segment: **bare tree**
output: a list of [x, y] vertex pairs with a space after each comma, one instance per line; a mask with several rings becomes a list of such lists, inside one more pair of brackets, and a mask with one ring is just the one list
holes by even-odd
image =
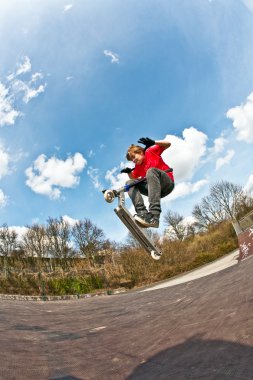
[[0, 253], [1, 255], [6, 257], [11, 255], [18, 247], [18, 235], [14, 230], [10, 230], [7, 224], [3, 224], [0, 228]]
[[92, 223], [90, 219], [85, 219], [78, 222], [73, 226], [72, 231], [72, 235], [74, 239], [74, 242], [78, 250], [82, 255], [84, 257], [88, 259], [93, 266], [95, 262], [95, 257], [98, 253], [103, 247], [105, 240], [104, 232], [94, 224]]
[[170, 210], [168, 210], [165, 215], [164, 218], [164, 222], [168, 227], [167, 231], [166, 229], [166, 234], [170, 239], [174, 240], [176, 239], [181, 241], [190, 236], [194, 234], [194, 229], [192, 225], [192, 224], [184, 222], [184, 217], [178, 213]]
[[[126, 239], [126, 246], [133, 248], [138, 248], [142, 247], [142, 246], [132, 233], [129, 232]], [[145, 230], [145, 232], [152, 241], [157, 242], [159, 239], [159, 234], [151, 229], [149, 228]]]
[[241, 201], [238, 202], [236, 209], [236, 219], [238, 220], [242, 217], [246, 215], [248, 213], [253, 210], [253, 199], [250, 194], [244, 193], [242, 196]]
[[127, 247], [136, 248], [140, 248], [141, 246], [141, 245], [132, 233], [129, 232], [127, 235], [126, 241], [126, 245]]
[[211, 197], [207, 196], [203, 198], [202, 199], [200, 203], [200, 204], [194, 206], [193, 212], [192, 213], [196, 220], [195, 225], [198, 229], [203, 230], [201, 229], [207, 230], [210, 225], [215, 224], [227, 219], [226, 214], [221, 205], [216, 204], [213, 203]]
[[36, 257], [43, 258], [48, 256], [49, 242], [46, 231], [46, 228], [41, 225], [35, 224], [31, 226], [29, 226], [27, 231], [22, 240], [22, 245], [24, 250], [27, 254], [28, 256], [32, 257]]
[[230, 182], [226, 181], [220, 181], [213, 185], [210, 190], [210, 195], [205, 197], [201, 200], [200, 204], [195, 206], [193, 210], [193, 216], [196, 218], [198, 227], [206, 229], [209, 225], [218, 223], [224, 220], [231, 220], [236, 232], [240, 234], [241, 229], [237, 220], [238, 213], [244, 204], [248, 201], [249, 197], [244, 193], [242, 186], [234, 184]]
[[71, 229], [69, 224], [61, 217], [59, 219], [55, 218], [49, 218], [47, 222], [46, 232], [48, 241], [48, 252], [52, 257], [61, 259], [65, 259], [73, 255], [73, 251], [71, 248]]
[[245, 193], [243, 191], [242, 186], [234, 184], [230, 182], [226, 181], [221, 181], [214, 184], [211, 188], [210, 199], [214, 205], [217, 205], [217, 209], [223, 209], [225, 214], [226, 218], [231, 220], [236, 219], [237, 210], [239, 205], [244, 197]]

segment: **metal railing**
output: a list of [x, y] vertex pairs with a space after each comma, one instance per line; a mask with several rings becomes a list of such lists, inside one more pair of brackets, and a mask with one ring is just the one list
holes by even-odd
[[244, 231], [253, 226], [253, 210], [251, 211], [239, 220], [239, 223], [243, 231]]

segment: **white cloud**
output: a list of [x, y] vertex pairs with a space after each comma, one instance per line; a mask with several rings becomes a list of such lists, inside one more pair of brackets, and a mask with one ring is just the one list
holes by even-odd
[[89, 167], [89, 169], [87, 171], [88, 176], [90, 177], [93, 184], [96, 189], [102, 190], [102, 186], [99, 180], [99, 170], [96, 168]]
[[105, 179], [111, 184], [109, 185], [111, 189], [117, 189], [125, 185], [126, 181], [130, 179], [129, 178], [128, 175], [124, 173], [122, 174], [118, 171], [121, 171], [119, 170], [125, 167], [125, 165], [122, 161], [119, 166], [120, 167], [115, 167], [112, 169], [107, 171], [105, 177]]
[[39, 94], [44, 92], [45, 90], [46, 85], [41, 85], [36, 89], [27, 87], [25, 94], [23, 98], [24, 102], [27, 103], [32, 99], [38, 96]]
[[28, 179], [27, 178], [26, 184], [36, 193], [48, 196], [52, 199], [59, 199], [61, 195], [61, 188], [72, 188], [78, 186], [80, 178], [76, 175], [81, 172], [87, 163], [82, 154], [77, 153], [72, 157], [68, 157], [65, 161], [58, 159], [54, 156], [48, 159], [43, 153], [34, 161], [33, 166], [26, 169], [25, 173]]
[[25, 56], [24, 59], [23, 63], [18, 63], [17, 65], [18, 67], [16, 71], [8, 75], [7, 78], [8, 81], [11, 81], [16, 77], [23, 74], [27, 73], [31, 71], [31, 63], [29, 57]]
[[173, 191], [169, 196], [168, 198], [164, 198], [164, 201], [171, 201], [176, 199], [182, 197], [198, 192], [202, 187], [206, 186], [209, 182], [207, 179], [203, 179], [194, 183], [188, 182], [184, 182], [176, 183], [176, 185]]
[[248, 8], [249, 11], [253, 13], [253, 0], [243, 0], [244, 5]]
[[104, 55], [110, 57], [111, 59], [111, 63], [119, 63], [119, 55], [109, 50], [104, 50]]
[[189, 216], [187, 216], [183, 219], [182, 224], [185, 226], [194, 224], [196, 222], [196, 218], [191, 215]]
[[37, 73], [32, 74], [30, 82], [31, 83], [35, 82], [41, 79], [43, 79], [43, 75], [39, 72], [35, 72]]
[[197, 168], [199, 167], [201, 158], [205, 155], [207, 149], [206, 147], [207, 139], [208, 139], [207, 135], [193, 127], [185, 128], [182, 134], [183, 138], [171, 135], [167, 135], [164, 140], [171, 142], [171, 147], [164, 152], [162, 156], [166, 163], [174, 169], [174, 174], [176, 182], [192, 178]]
[[66, 12], [70, 10], [73, 6], [73, 4], [67, 4], [69, 5], [65, 5], [64, 8], [64, 12]]
[[12, 231], [16, 232], [18, 236], [17, 235], [17, 239], [20, 243], [27, 232], [28, 231], [28, 227], [20, 226], [10, 226], [8, 227], [10, 231]]
[[66, 215], [65, 215], [61, 218], [63, 218], [63, 220], [71, 226], [73, 226], [79, 222], [79, 220], [75, 219], [72, 218]]
[[226, 143], [227, 143], [227, 139], [226, 139], [222, 136], [219, 137], [214, 140], [214, 145], [212, 149], [213, 152], [215, 153], [219, 153], [223, 151]]
[[7, 197], [2, 190], [1, 188], [0, 191], [0, 208], [4, 208], [2, 207], [6, 206], [7, 202]]
[[231, 149], [229, 150], [228, 150], [226, 155], [223, 157], [218, 158], [216, 162], [216, 170], [220, 169], [223, 166], [229, 164], [235, 153], [235, 151]]
[[[17, 77], [22, 75], [31, 71], [31, 63], [29, 58], [25, 56], [24, 62], [18, 65], [18, 69], [7, 77], [8, 86], [0, 82], [0, 127], [6, 125], [11, 125], [15, 124], [16, 118], [22, 115], [22, 113], [15, 109], [15, 103], [21, 98], [24, 103], [28, 103], [32, 99], [36, 97], [41, 93], [45, 91], [46, 83], [39, 83], [37, 82], [43, 80], [43, 75], [38, 72], [31, 74], [30, 80], [25, 80], [17, 79]], [[39, 84], [35, 85], [37, 83]]]
[[253, 142], [253, 91], [247, 98], [246, 102], [243, 104], [239, 106], [237, 106], [228, 110], [226, 116], [233, 121], [233, 127], [235, 128], [237, 135], [237, 139], [240, 141], [244, 141], [249, 143]]
[[93, 150], [91, 149], [88, 154], [88, 157], [91, 158], [91, 157], [95, 156], [95, 154]]
[[19, 76], [20, 75], [31, 71], [31, 63], [29, 57], [25, 56], [24, 58], [24, 62], [20, 64], [16, 72], [16, 76]]
[[9, 93], [9, 89], [7, 88], [0, 82], [0, 127], [1, 127], [5, 125], [12, 125], [14, 124], [17, 117], [21, 115], [21, 112], [18, 111], [14, 109], [13, 105], [13, 101], [11, 96]]
[[22, 93], [24, 94], [22, 99], [26, 104], [32, 99], [38, 96], [39, 94], [44, 92], [46, 87], [46, 84], [42, 84], [35, 88], [30, 85], [35, 82], [33, 78], [30, 82], [26, 83], [22, 81], [19, 80], [15, 80], [12, 84], [12, 88], [14, 93], [17, 95], [20, 93]]
[[244, 188], [245, 191], [250, 194], [253, 194], [253, 174], [251, 174], [247, 181], [247, 182]]
[[9, 173], [9, 169], [10, 157], [8, 153], [6, 151], [2, 143], [0, 141], [0, 179], [4, 176], [8, 174]]

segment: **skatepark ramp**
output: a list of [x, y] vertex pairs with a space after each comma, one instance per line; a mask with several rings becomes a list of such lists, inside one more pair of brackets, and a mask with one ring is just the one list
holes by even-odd
[[67, 301], [34, 302], [0, 299], [0, 356], [1, 360], [0, 379], [26, 379], [113, 380], [200, 379], [244, 380], [253, 378], [253, 256], [224, 269], [202, 277], [185, 281], [173, 286], [162, 287], [145, 292], [141, 289], [122, 294]]
[[240, 250], [239, 259], [242, 260], [252, 255], [253, 255], [253, 211], [251, 211], [242, 218], [239, 220], [239, 224], [242, 231], [238, 234], [239, 250]]

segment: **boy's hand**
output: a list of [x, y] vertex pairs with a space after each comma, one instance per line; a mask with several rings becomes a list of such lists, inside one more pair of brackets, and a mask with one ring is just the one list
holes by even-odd
[[151, 146], [155, 145], [155, 141], [147, 137], [145, 137], [147, 138], [143, 137], [139, 139], [138, 142], [139, 143], [143, 144], [143, 146], [144, 144], [146, 148], [145, 149], [149, 148]]
[[119, 172], [122, 173], [127, 173], [127, 174], [132, 172], [134, 169], [135, 168], [131, 168], [127, 167], [123, 169]]

